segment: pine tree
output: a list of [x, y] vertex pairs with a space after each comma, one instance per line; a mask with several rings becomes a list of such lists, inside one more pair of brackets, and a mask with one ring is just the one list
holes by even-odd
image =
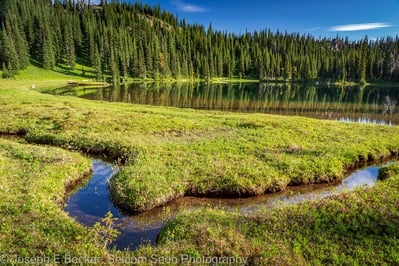
[[76, 62], [75, 48], [72, 29], [72, 23], [69, 19], [65, 22], [64, 35], [64, 45], [66, 61], [71, 70], [74, 70], [76, 65], [75, 60]]
[[25, 35], [19, 22], [15, 14], [9, 14], [9, 16], [7, 16], [6, 23], [6, 30], [8, 33], [11, 42], [11, 46], [14, 46], [15, 52], [18, 58], [18, 66], [13, 66], [18, 68], [19, 69], [17, 70], [22, 69], [27, 67], [29, 63], [29, 55], [28, 46]]
[[97, 45], [96, 45], [94, 49], [94, 58], [93, 58], [95, 70], [96, 70], [96, 78], [97, 80], [101, 80], [102, 78], [102, 72], [101, 61], [100, 54], [98, 50]]
[[42, 51], [42, 64], [43, 68], [48, 69], [53, 69], [55, 65], [55, 56], [54, 52], [53, 47], [51, 36], [49, 32], [48, 31], [44, 38], [43, 42]]
[[12, 77], [8, 69], [7, 68], [5, 63], [3, 61], [2, 70], [2, 78], [8, 78]]
[[1, 43], [2, 45], [0, 54], [2, 59], [2, 62], [6, 64], [8, 69], [7, 69], [11, 76], [12, 75], [16, 74], [19, 72], [20, 68], [19, 59], [14, 45], [14, 41], [10, 38], [9, 37], [6, 31], [6, 29], [3, 29], [1, 33]]
[[316, 39], [312, 36], [275, 32], [268, 30], [244, 34], [226, 33], [214, 30], [211, 24], [206, 30], [203, 25], [189, 24], [166, 11], [162, 11], [160, 6], [154, 7], [137, 3], [120, 3], [102, 0], [101, 7], [88, 6], [88, 0], [1, 0], [0, 5], [0, 64], [4, 64], [8, 71], [14, 74], [28, 65], [31, 58], [50, 70], [57, 64], [67, 64], [72, 70], [77, 60], [85, 62], [96, 69], [98, 79], [104, 74], [110, 74], [117, 78], [121, 74], [125, 79], [128, 75], [144, 78], [149, 74], [156, 78], [171, 75], [175, 77], [199, 77], [208, 78], [218, 76], [253, 76], [262, 79], [282, 78], [307, 80], [315, 78], [355, 80], [361, 82], [371, 79], [395, 80], [399, 79], [399, 39], [390, 37], [382, 38], [377, 41], [368, 41], [367, 37], [359, 41], [353, 41], [337, 37], [333, 39]]

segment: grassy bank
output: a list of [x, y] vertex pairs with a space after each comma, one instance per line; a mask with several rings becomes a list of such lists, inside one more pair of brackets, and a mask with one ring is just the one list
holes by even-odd
[[346, 170], [362, 161], [373, 160], [390, 155], [399, 151], [399, 128], [318, 120], [296, 117], [287, 117], [258, 114], [242, 114], [198, 111], [172, 108], [143, 106], [119, 103], [95, 102], [76, 98], [45, 95], [30, 90], [1, 89], [0, 98], [4, 104], [0, 108], [0, 132], [11, 134], [23, 134], [26, 140], [32, 143], [48, 144], [105, 156], [126, 163], [119, 174], [111, 180], [112, 197], [124, 208], [139, 211], [153, 208], [183, 195], [250, 196], [282, 190], [288, 185], [328, 182], [342, 178]]
[[0, 246], [1, 264], [14, 263], [18, 257], [51, 256], [58, 253], [61, 260], [67, 254], [75, 255], [85, 253], [93, 255], [101, 255], [106, 254], [91, 243], [95, 237], [89, 231], [70, 218], [62, 209], [66, 188], [90, 172], [91, 161], [76, 153], [71, 153], [58, 148], [44, 147], [17, 143], [16, 140], [7, 140], [0, 138], [0, 236]]
[[277, 208], [249, 216], [208, 208], [182, 213], [167, 223], [160, 236], [157, 247], [144, 246], [132, 253], [109, 251], [103, 249], [95, 229], [82, 227], [61, 210], [62, 203], [66, 186], [82, 176], [90, 166], [90, 161], [75, 153], [68, 152], [58, 148], [37, 146], [0, 138], [0, 223], [1, 227], [0, 244], [1, 264], [11, 264], [17, 261], [49, 258], [50, 263], [61, 262], [76, 265], [90, 263], [108, 265], [127, 265], [134, 262], [140, 265], [177, 265], [183, 263], [189, 266], [190, 262], [203, 262], [207, 258], [230, 258], [237, 262], [248, 261], [249, 265], [259, 265], [282, 264], [286, 265], [331, 264], [397, 264], [399, 255], [398, 242], [399, 211], [398, 204], [399, 185], [398, 164], [384, 168], [385, 179], [374, 187], [294, 206]]
[[395, 265], [399, 263], [399, 212], [398, 203], [399, 185], [398, 165], [390, 167], [394, 171], [388, 171], [391, 175], [384, 181], [379, 182], [375, 187], [362, 189], [349, 193], [330, 197], [322, 200], [286, 207], [282, 207], [249, 217], [207, 208], [191, 212], [182, 213], [174, 220], [168, 224], [161, 234], [159, 248], [174, 250], [174, 256], [189, 254], [194, 257], [205, 256], [226, 256], [247, 257], [251, 265]]

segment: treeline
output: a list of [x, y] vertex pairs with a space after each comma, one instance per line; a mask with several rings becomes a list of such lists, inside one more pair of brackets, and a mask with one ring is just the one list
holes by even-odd
[[104, 1], [98, 6], [90, 5], [90, 0], [0, 0], [0, 65], [3, 71], [3, 77], [11, 77], [34, 61], [47, 69], [51, 69], [58, 65], [74, 69], [77, 61], [94, 68], [98, 79], [102, 79], [105, 75], [109, 75], [115, 79], [131, 77], [150, 78], [172, 77], [177, 78], [248, 77], [263, 79], [307, 80], [322, 79], [354, 81], [387, 80], [399, 81], [399, 38], [386, 37], [373, 42], [365, 38], [358, 41], [351, 41], [337, 37], [333, 39], [318, 39], [313, 36], [266, 31], [236, 34], [214, 30], [211, 25], [206, 28], [202, 25], [191, 25], [157, 6], [153, 7], [141, 4], [118, 3], [118, 1]]

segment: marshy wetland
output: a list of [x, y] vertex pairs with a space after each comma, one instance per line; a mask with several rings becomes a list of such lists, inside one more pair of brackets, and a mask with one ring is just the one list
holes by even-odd
[[[344, 179], [348, 171], [366, 162], [377, 162], [399, 154], [399, 127], [375, 123], [353, 123], [324, 120], [295, 116], [283, 116], [270, 114], [211, 111], [87, 100], [74, 97], [46, 95], [20, 85], [19, 89], [1, 88], [0, 131], [3, 135], [19, 135], [18, 139], [2, 139], [2, 193], [5, 200], [1, 204], [2, 224], [1, 251], [9, 258], [21, 254], [32, 256], [39, 254], [62, 254], [61, 258], [82, 254], [106, 259], [115, 256], [131, 256], [147, 258], [149, 263], [153, 254], [160, 256], [230, 256], [247, 257], [251, 264], [298, 263], [374, 263], [382, 261], [393, 263], [397, 261], [397, 228], [399, 217], [397, 209], [398, 178], [397, 163], [387, 167], [385, 180], [369, 186], [294, 205], [258, 209], [250, 215], [228, 204], [196, 204], [198, 197], [211, 197], [210, 202], [220, 202], [219, 198], [241, 198], [243, 210], [252, 208], [247, 197], [279, 192], [289, 199], [298, 196], [299, 192], [287, 190], [293, 186], [319, 186]], [[92, 161], [78, 152], [102, 157], [117, 164], [120, 170], [109, 182], [113, 202], [125, 211], [141, 212], [132, 223], [138, 227], [149, 224], [156, 228], [151, 237], [157, 236], [157, 245], [138, 245], [142, 240], [119, 235], [136, 250], [132, 251], [104, 249], [101, 231], [98, 227], [84, 227], [62, 210], [68, 185], [90, 173]], [[178, 202], [184, 196], [193, 196], [194, 207], [174, 213], [173, 202]], [[115, 213], [115, 224], [130, 224]], [[86, 201], [91, 208], [99, 203]], [[103, 214], [97, 214], [91, 224]], [[131, 231], [131, 236], [140, 237]], [[43, 249], [43, 244], [51, 248]]]

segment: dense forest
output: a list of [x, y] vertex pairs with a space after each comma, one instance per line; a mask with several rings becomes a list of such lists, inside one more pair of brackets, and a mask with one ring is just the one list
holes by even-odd
[[51, 69], [57, 65], [74, 69], [77, 61], [94, 68], [99, 80], [106, 75], [116, 79], [129, 77], [150, 78], [172, 77], [177, 78], [245, 77], [264, 79], [307, 80], [315, 79], [357, 81], [388, 80], [399, 81], [399, 38], [387, 37], [372, 41], [366, 37], [361, 40], [353, 41], [338, 37], [330, 39], [292, 33], [272, 32], [266, 29], [262, 31], [239, 34], [218, 31], [209, 26], [190, 24], [167, 11], [163, 11], [160, 6], [153, 7], [139, 3], [120, 3], [116, 0], [103, 2], [99, 5], [91, 5], [89, 0], [0, 0], [0, 65], [3, 71], [3, 77], [11, 77], [32, 63], [38, 64], [44, 68]]

